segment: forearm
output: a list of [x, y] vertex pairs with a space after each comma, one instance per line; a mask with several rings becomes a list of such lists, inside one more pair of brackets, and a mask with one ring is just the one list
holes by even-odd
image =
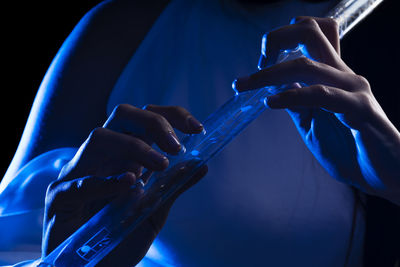
[[381, 110], [377, 108], [369, 121], [358, 130], [353, 132], [357, 146], [358, 154], [358, 160], [361, 171], [369, 188], [365, 188], [367, 192], [380, 196], [400, 205], [400, 133]]

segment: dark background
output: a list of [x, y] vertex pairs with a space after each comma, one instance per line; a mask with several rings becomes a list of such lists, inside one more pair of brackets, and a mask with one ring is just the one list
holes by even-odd
[[52, 60], [66, 38], [85, 13], [102, 1], [98, 0], [57, 0], [53, 1], [10, 1], [6, 4], [1, 6], [1, 23], [3, 31], [1, 35], [2, 45], [2, 63], [5, 69], [2, 73], [2, 89], [0, 110], [1, 118], [1, 131], [0, 176], [1, 180], [10, 163], [18, 145], [36, 93], [45, 74]]
[[[6, 170], [16, 149], [37, 90], [46, 71], [53, 58], [65, 39], [82, 16], [92, 7], [102, 1], [98, 0], [64, 1], [58, 0], [51, 3], [36, 1], [25, 3], [18, 1], [2, 5], [1, 9], [2, 35], [2, 64], [4, 69], [2, 73], [2, 99], [0, 107], [1, 115], [1, 135], [0, 172], [2, 177]], [[345, 60], [355, 72], [368, 78], [376, 96], [391, 119], [399, 129], [400, 121], [400, 104], [398, 100], [399, 92], [398, 79], [399, 49], [397, 40], [400, 31], [398, 25], [398, 10], [394, 7], [396, 0], [385, 0], [385, 2], [347, 36], [342, 40], [342, 53]]]

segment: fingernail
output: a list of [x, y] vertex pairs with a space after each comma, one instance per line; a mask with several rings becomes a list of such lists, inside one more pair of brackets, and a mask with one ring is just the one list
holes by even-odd
[[266, 49], [268, 38], [268, 34], [264, 34], [262, 38], [261, 47], [261, 56], [266, 57]]
[[164, 165], [168, 159], [167, 158], [167, 157], [154, 150], [151, 150], [147, 153], [149, 153], [149, 157], [151, 161], [157, 165]]
[[174, 149], [176, 150], [180, 150], [181, 146], [181, 145], [179, 141], [173, 132], [169, 132], [167, 136], [167, 138], [168, 146], [169, 146]]
[[191, 127], [189, 128], [192, 128], [196, 130], [200, 130], [204, 127], [203, 126], [198, 120], [193, 117], [189, 117], [187, 121], [189, 126]]

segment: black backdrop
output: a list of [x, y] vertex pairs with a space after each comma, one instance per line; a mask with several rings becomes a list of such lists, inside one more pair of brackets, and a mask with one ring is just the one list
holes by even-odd
[[0, 168], [2, 178], [15, 152], [24, 128], [35, 96], [43, 77], [53, 58], [65, 39], [82, 16], [95, 5], [101, 2], [101, 0], [57, 0], [55, 1], [22, 1], [10, 1], [0, 7], [2, 26], [3, 31], [1, 37], [3, 46], [2, 53], [2, 65], [6, 67], [1, 76], [1, 103], [0, 108], [2, 121], [0, 122], [2, 135], [1, 139]]
[[[34, 98], [41, 81], [52, 59], [65, 39], [82, 16], [92, 7], [102, 1], [98, 0], [87, 0], [75, 1], [57, 0], [50, 3], [46, 1], [27, 1], [23, 4], [19, 1], [1, 5], [2, 34], [2, 65], [6, 68], [2, 72], [1, 78], [2, 99], [0, 107], [1, 115], [1, 136], [0, 173], [4, 174], [16, 149]], [[347, 36], [342, 40], [342, 53], [345, 60], [356, 72], [368, 78], [378, 99], [396, 126], [400, 129], [400, 103], [398, 103], [399, 87], [397, 82], [399, 53], [398, 43], [396, 38], [400, 31], [398, 25], [398, 15], [395, 6], [396, 0], [385, 0], [385, 2]]]

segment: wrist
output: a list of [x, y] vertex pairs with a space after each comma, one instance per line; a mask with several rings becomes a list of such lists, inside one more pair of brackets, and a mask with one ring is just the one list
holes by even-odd
[[400, 205], [400, 134], [380, 107], [370, 111], [367, 118], [358, 130], [352, 130], [357, 148], [357, 156], [360, 168], [367, 185], [366, 192], [382, 197]]

